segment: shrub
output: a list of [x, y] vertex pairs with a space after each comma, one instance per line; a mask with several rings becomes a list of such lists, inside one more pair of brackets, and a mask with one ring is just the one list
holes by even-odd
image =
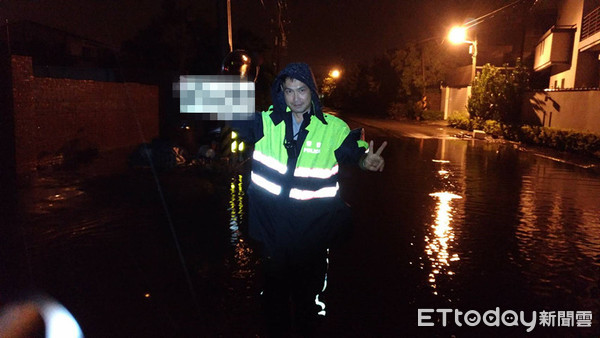
[[582, 132], [545, 127], [525, 125], [519, 127], [505, 124], [492, 120], [488, 120], [484, 121], [480, 118], [469, 119], [463, 115], [459, 114], [452, 114], [448, 120], [450, 126], [465, 130], [482, 129], [487, 133], [499, 137], [528, 144], [547, 147], [562, 151], [572, 152], [600, 158], [600, 135], [592, 133]]
[[530, 144], [548, 147], [562, 151], [566, 151], [600, 157], [600, 136], [592, 133], [579, 132], [571, 130], [564, 130], [546, 127], [530, 126], [521, 126], [518, 136], [515, 140]]
[[434, 110], [425, 110], [424, 112], [423, 110], [421, 117], [425, 120], [442, 120], [443, 118], [443, 113], [442, 111]]
[[523, 142], [533, 144], [538, 144], [538, 136], [539, 132], [533, 128], [537, 128], [527, 125], [520, 127], [520, 129], [517, 138]]
[[460, 129], [468, 130], [472, 130], [471, 127], [470, 119], [469, 118], [468, 113], [461, 113], [455, 112], [449, 115], [448, 122], [450, 126]]
[[393, 102], [388, 108], [386, 112], [388, 116], [389, 117], [393, 119], [404, 118], [409, 117], [409, 113], [408, 111], [407, 104], [398, 102]]
[[486, 120], [484, 123], [483, 129], [487, 134], [491, 134], [495, 137], [503, 136], [503, 126], [500, 122], [493, 120]]
[[485, 121], [482, 117], [474, 117], [476, 118], [471, 119], [471, 129], [483, 130], [484, 129]]

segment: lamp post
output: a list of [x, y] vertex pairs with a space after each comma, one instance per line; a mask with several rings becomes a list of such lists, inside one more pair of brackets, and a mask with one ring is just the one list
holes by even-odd
[[476, 63], [478, 51], [477, 46], [477, 40], [475, 39], [471, 40], [467, 40], [466, 35], [467, 27], [461, 26], [454, 26], [450, 31], [448, 38], [451, 43], [455, 44], [466, 43], [470, 44], [470, 53], [472, 56], [472, 80], [476, 79], [475, 78], [476, 72]]
[[[472, 56], [472, 83], [476, 75], [476, 68], [478, 49], [477, 39], [467, 40], [466, 35], [466, 30], [482, 23], [487, 20], [493, 17], [497, 14], [509, 8], [512, 8], [526, 1], [527, 0], [516, 0], [508, 4], [495, 10], [477, 18], [471, 20], [465, 23], [461, 26], [451, 28], [448, 39], [452, 44], [466, 43], [470, 44], [470, 53]], [[444, 118], [446, 120], [449, 106], [449, 99], [450, 91], [447, 90], [444, 106]], [[467, 97], [471, 97], [471, 87], [468, 87], [468, 92]]]

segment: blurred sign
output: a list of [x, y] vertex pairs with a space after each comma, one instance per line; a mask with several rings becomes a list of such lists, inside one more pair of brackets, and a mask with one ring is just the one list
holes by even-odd
[[179, 97], [180, 105], [180, 113], [199, 114], [202, 119], [213, 120], [251, 120], [255, 111], [255, 86], [254, 82], [244, 81], [238, 76], [232, 75], [215, 75], [209, 76], [190, 75], [186, 76], [180, 76], [180, 81], [173, 84], [174, 96]]

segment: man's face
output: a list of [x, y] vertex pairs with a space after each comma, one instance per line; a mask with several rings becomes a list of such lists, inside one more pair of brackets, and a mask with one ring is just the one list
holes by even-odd
[[285, 100], [287, 105], [293, 113], [303, 114], [305, 112], [310, 109], [311, 101], [311, 92], [308, 86], [304, 83], [298, 80], [289, 78], [284, 81], [283, 88]]

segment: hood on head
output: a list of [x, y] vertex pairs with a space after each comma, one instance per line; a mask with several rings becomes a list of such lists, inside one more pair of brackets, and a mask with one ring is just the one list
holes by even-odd
[[281, 119], [283, 119], [287, 106], [285, 102], [284, 94], [282, 88], [286, 78], [292, 78], [300, 81], [306, 84], [309, 88], [311, 92], [312, 107], [311, 112], [313, 114], [326, 124], [323, 116], [321, 103], [320, 103], [318, 90], [315, 81], [314, 76], [309, 66], [304, 63], [290, 63], [279, 73], [275, 79], [271, 88], [271, 94], [273, 102], [273, 113], [279, 115]]

